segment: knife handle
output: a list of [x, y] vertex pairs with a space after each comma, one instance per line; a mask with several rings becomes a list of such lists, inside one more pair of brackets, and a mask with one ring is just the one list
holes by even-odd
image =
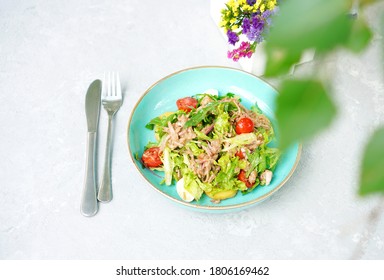
[[95, 165], [96, 143], [96, 132], [88, 132], [88, 145], [86, 161], [86, 168], [85, 181], [82, 198], [81, 207], [81, 213], [85, 216], [93, 216], [97, 213], [98, 209], [98, 205], [96, 195], [97, 190], [96, 183]]

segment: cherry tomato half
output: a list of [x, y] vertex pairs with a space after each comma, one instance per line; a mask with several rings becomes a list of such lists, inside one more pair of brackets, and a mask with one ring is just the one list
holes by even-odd
[[243, 151], [239, 150], [235, 153], [235, 156], [239, 157], [240, 159], [244, 159], [245, 157], [245, 153], [244, 155]]
[[142, 160], [145, 166], [148, 167], [157, 167], [161, 165], [162, 163], [161, 159], [160, 158], [160, 151], [159, 147], [152, 147], [146, 150], [145, 150], [142, 156]]
[[236, 125], [235, 130], [237, 134], [248, 133], [253, 132], [254, 128], [254, 125], [252, 120], [246, 117], [245, 117], [243, 118], [242, 118], [238, 121], [237, 121]]
[[178, 99], [176, 102], [176, 104], [179, 110], [182, 110], [186, 112], [190, 112], [192, 109], [197, 107], [198, 101], [194, 98], [190, 97], [186, 97], [184, 98]]
[[247, 188], [251, 188], [253, 186], [246, 177], [246, 172], [244, 170], [240, 170], [240, 172], [238, 176], [238, 179], [243, 182], [244, 182]]

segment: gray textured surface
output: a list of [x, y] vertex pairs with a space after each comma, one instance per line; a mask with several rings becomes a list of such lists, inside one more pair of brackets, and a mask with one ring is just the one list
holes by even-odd
[[[166, 75], [183, 68], [201, 65], [222, 65], [239, 67], [226, 59], [226, 45], [209, 15], [209, 1], [139, 1], [86, 1], [0, 0], [0, 128], [1, 179], [0, 188], [0, 259], [241, 259], [245, 258], [268, 259], [348, 259], [352, 254], [358, 241], [366, 235], [370, 236], [363, 259], [384, 259], [384, 216], [380, 220], [377, 231], [371, 236], [363, 227], [369, 211], [377, 204], [377, 198], [360, 199], [356, 194], [360, 159], [363, 145], [374, 128], [384, 122], [384, 86], [380, 63], [382, 36], [376, 34], [369, 49], [360, 56], [339, 52], [327, 62], [334, 78], [335, 100], [339, 106], [338, 117], [329, 129], [304, 146], [301, 162], [292, 178], [281, 191], [263, 203], [244, 211], [220, 215], [197, 213], [176, 206], [152, 190], [138, 173], [128, 156], [126, 141], [126, 128], [133, 106], [144, 91], [154, 82]], [[101, 205], [99, 214], [92, 218], [84, 218], [79, 211], [80, 197], [83, 186], [85, 163], [86, 127], [84, 112], [84, 96], [89, 83], [109, 70], [119, 71], [126, 95], [125, 101], [116, 118], [113, 160], [114, 201], [107, 205]], [[368, 11], [371, 25], [377, 30], [384, 6], [380, 5]], [[106, 132], [106, 115], [102, 113], [100, 123], [100, 151], [103, 151]]]

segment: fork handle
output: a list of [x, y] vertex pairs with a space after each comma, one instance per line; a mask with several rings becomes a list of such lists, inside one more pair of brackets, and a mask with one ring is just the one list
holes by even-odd
[[96, 132], [88, 132], [88, 143], [86, 173], [85, 180], [82, 198], [81, 207], [81, 213], [85, 216], [94, 216], [98, 210], [98, 206], [96, 196], [96, 190], [97, 186], [96, 185], [95, 164], [96, 142]]
[[108, 127], [107, 138], [105, 154], [104, 166], [103, 175], [100, 187], [99, 189], [98, 198], [99, 201], [104, 203], [109, 202], [112, 200], [112, 193], [111, 172], [111, 143], [112, 125], [112, 121], [113, 115], [109, 113], [108, 120]]

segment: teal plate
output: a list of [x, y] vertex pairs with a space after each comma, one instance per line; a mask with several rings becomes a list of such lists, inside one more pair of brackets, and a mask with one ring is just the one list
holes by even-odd
[[249, 108], [256, 102], [260, 108], [271, 121], [276, 132], [275, 99], [278, 94], [276, 90], [264, 81], [257, 77], [241, 70], [223, 67], [197, 67], [179, 71], [163, 78], [150, 87], [143, 95], [134, 107], [128, 126], [128, 144], [130, 156], [138, 170], [154, 189], [174, 202], [192, 209], [215, 212], [225, 212], [230, 210], [246, 208], [264, 200], [281, 188], [293, 173], [299, 161], [301, 150], [301, 144], [293, 145], [283, 154], [276, 167], [271, 184], [267, 186], [257, 186], [252, 193], [244, 195], [240, 192], [234, 197], [224, 200], [217, 204], [213, 203], [210, 198], [205, 195], [198, 201], [187, 203], [180, 199], [176, 191], [175, 183], [169, 187], [160, 183], [163, 179], [163, 173], [151, 171], [145, 168], [137, 157], [141, 157], [145, 147], [149, 141], [155, 141], [154, 132], [144, 127], [152, 119], [164, 113], [177, 110], [176, 100], [183, 97], [196, 95], [212, 88], [218, 90], [221, 95], [231, 92], [241, 97], [242, 104]]

